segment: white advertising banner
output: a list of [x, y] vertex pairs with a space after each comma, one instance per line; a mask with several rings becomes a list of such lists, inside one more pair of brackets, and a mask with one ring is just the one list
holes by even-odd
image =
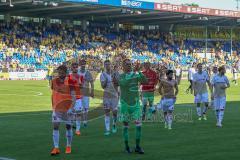
[[237, 0], [137, 0], [140, 1], [147, 2], [162, 3], [175, 5], [190, 4], [195, 4], [199, 6], [200, 7], [216, 9], [231, 10], [237, 10]]
[[46, 78], [47, 72], [43, 71], [45, 72], [41, 71], [36, 71], [38, 72], [9, 72], [9, 79], [14, 80], [42, 80]]

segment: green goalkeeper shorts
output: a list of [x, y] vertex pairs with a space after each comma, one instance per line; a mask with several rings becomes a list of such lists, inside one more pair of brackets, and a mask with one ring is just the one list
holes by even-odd
[[126, 103], [122, 101], [120, 102], [119, 115], [119, 121], [122, 122], [139, 121], [143, 120], [142, 119], [142, 108], [139, 101], [134, 105], [131, 105], [131, 106]]
[[143, 105], [147, 105], [149, 101], [149, 104], [153, 105], [154, 99], [154, 92], [142, 92], [142, 101]]

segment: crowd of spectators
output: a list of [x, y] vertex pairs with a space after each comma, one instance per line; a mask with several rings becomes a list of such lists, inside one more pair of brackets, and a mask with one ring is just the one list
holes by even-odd
[[190, 65], [194, 62], [201, 62], [215, 64], [219, 63], [232, 65], [238, 60], [238, 56], [240, 45], [237, 41], [233, 41], [233, 54], [227, 54], [229, 50], [229, 41], [208, 41], [208, 51], [210, 55], [208, 58], [202, 58], [205, 57], [200, 55], [205, 53], [205, 41], [201, 40], [186, 38], [179, 33], [165, 33], [158, 30], [142, 31], [144, 30], [134, 30], [130, 31], [121, 29], [117, 32], [113, 29], [102, 27], [88, 27], [87, 30], [83, 30], [78, 26], [74, 26], [66, 24], [48, 24], [45, 22], [38, 23], [30, 22], [24, 22], [13, 18], [10, 22], [0, 21], [0, 71], [8, 70], [8, 72], [15, 71], [26, 71], [47, 70], [48, 66], [56, 66], [65, 62], [81, 58], [79, 57], [87, 59], [88, 66], [94, 70], [101, 70], [102, 61], [106, 59], [114, 59], [114, 62], [119, 63], [119, 57], [127, 57], [135, 61], [149, 61], [156, 64], [160, 63], [164, 63], [170, 66], [178, 64], [182, 66], [186, 66]]

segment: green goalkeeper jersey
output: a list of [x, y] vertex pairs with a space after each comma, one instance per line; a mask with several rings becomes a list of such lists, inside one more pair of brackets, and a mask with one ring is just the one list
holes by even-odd
[[139, 87], [140, 83], [146, 82], [147, 80], [145, 76], [140, 72], [136, 73], [135, 72], [132, 72], [128, 73], [123, 73], [120, 75], [119, 82], [121, 95], [120, 98], [121, 102], [123, 102], [128, 105], [131, 106], [133, 106], [137, 104], [140, 98], [139, 95]]

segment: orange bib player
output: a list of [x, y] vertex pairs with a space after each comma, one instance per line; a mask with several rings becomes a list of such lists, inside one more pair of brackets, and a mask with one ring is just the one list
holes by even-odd
[[78, 63], [72, 63], [71, 68], [71, 72], [72, 72], [68, 77], [68, 82], [70, 89], [71, 94], [75, 99], [75, 104], [73, 104], [73, 110], [75, 115], [76, 123], [76, 135], [80, 136], [81, 135], [80, 131], [81, 121], [80, 121], [81, 119], [83, 107], [82, 104], [82, 98], [81, 89], [83, 82], [83, 76], [79, 74], [78, 73]]
[[59, 127], [61, 122], [67, 123], [66, 124], [66, 133], [67, 145], [65, 153], [67, 154], [71, 153], [72, 133], [71, 116], [70, 112], [72, 107], [74, 103], [73, 99], [70, 94], [70, 88], [68, 84], [67, 73], [67, 67], [63, 65], [57, 68], [58, 76], [52, 80], [51, 86], [52, 92], [52, 107], [53, 111], [52, 115], [53, 131], [53, 139], [54, 147], [52, 151], [51, 150], [51, 155], [56, 155], [60, 153], [59, 146]]

